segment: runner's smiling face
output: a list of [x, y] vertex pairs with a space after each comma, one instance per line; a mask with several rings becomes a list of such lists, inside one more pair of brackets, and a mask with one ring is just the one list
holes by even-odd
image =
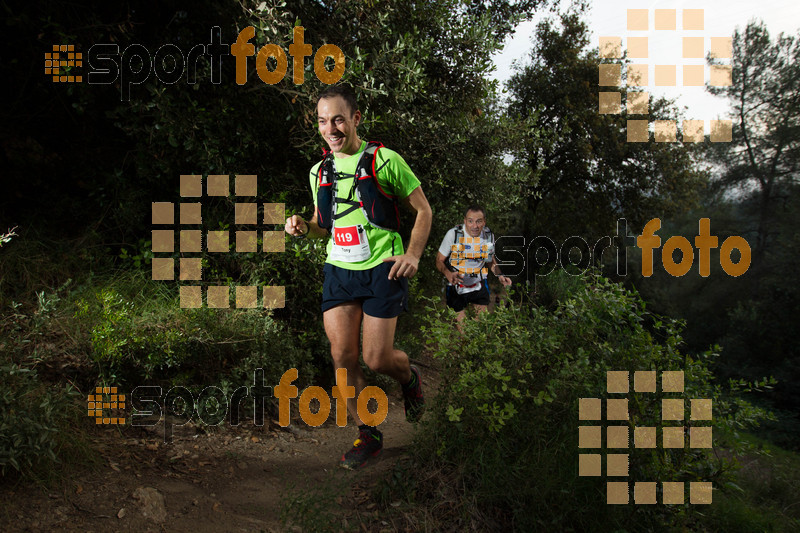
[[361, 143], [356, 130], [360, 122], [361, 114], [359, 110], [353, 111], [341, 96], [335, 96], [321, 99], [318, 103], [318, 123], [320, 134], [336, 156], [342, 157], [355, 154], [360, 147]]
[[481, 211], [473, 211], [471, 210], [466, 213], [464, 221], [464, 226], [466, 233], [472, 237], [479, 237], [482, 233], [485, 223], [485, 217]]

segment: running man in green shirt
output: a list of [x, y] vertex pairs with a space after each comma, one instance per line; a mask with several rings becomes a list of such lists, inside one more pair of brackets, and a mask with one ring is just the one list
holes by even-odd
[[[355, 386], [356, 398], [367, 384], [359, 363], [359, 337], [363, 326], [362, 354], [365, 364], [372, 370], [392, 377], [402, 385], [407, 421], [417, 421], [424, 406], [419, 370], [410, 364], [406, 353], [393, 347], [398, 314], [407, 309], [408, 279], [416, 274], [421, 256], [430, 232], [432, 212], [418, 180], [401, 156], [377, 143], [367, 143], [358, 137], [357, 128], [361, 120], [354, 91], [348, 84], [330, 86], [319, 97], [317, 106], [319, 131], [330, 150], [323, 161], [314, 166], [309, 174], [316, 214], [308, 221], [295, 214], [286, 220], [285, 231], [296, 237], [329, 238], [324, 274], [322, 310], [325, 330], [331, 344], [331, 353], [335, 369], [347, 369], [347, 386]], [[342, 456], [340, 463], [345, 468], [355, 469], [382, 450], [382, 433], [375, 427], [364, 424], [358, 416], [355, 397], [347, 400], [348, 411], [359, 426], [359, 436], [352, 449]], [[406, 251], [398, 232], [399, 220], [396, 203], [401, 203], [417, 214]]]

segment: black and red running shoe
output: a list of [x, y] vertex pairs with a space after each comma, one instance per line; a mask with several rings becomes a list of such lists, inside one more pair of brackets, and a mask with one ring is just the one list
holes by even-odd
[[421, 417], [424, 410], [425, 401], [421, 385], [421, 378], [418, 370], [415, 366], [411, 365], [410, 369], [414, 378], [411, 382], [410, 386], [402, 386], [402, 390], [404, 401], [406, 420], [410, 422], [417, 422]]
[[354, 442], [353, 448], [344, 454], [340, 460], [340, 465], [344, 468], [354, 470], [361, 466], [371, 457], [377, 456], [381, 451], [383, 446], [382, 441], [382, 433], [376, 429], [372, 428], [359, 428], [360, 432], [359, 436]]

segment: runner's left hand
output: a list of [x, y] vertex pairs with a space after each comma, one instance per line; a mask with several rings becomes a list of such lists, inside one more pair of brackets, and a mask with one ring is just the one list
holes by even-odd
[[394, 263], [387, 278], [395, 280], [404, 277], [412, 277], [416, 274], [418, 267], [419, 259], [409, 254], [391, 256], [383, 260], [383, 262], [393, 261]]
[[511, 279], [506, 276], [502, 275], [498, 276], [498, 278], [499, 282], [500, 281], [503, 286], [510, 286], [512, 283]]

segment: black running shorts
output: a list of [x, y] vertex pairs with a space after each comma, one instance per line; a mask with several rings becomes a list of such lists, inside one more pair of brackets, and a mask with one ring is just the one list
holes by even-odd
[[446, 288], [446, 301], [447, 305], [457, 312], [464, 310], [468, 304], [485, 305], [489, 305], [490, 301], [490, 294], [487, 286], [488, 282], [485, 280], [481, 282], [481, 290], [474, 291], [461, 295], [459, 295], [453, 286], [448, 285]]
[[408, 310], [408, 279], [388, 280], [388, 274], [394, 262], [386, 262], [368, 270], [349, 270], [326, 263], [323, 269], [324, 274], [322, 308], [322, 312], [341, 304], [352, 301], [360, 301], [362, 305], [362, 310], [365, 314], [379, 318], [393, 318]]

